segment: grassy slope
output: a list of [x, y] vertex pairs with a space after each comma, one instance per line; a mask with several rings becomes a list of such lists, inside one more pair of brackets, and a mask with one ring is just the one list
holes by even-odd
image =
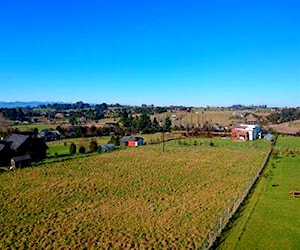
[[[293, 198], [288, 194], [292, 190], [300, 190], [300, 154], [299, 156], [300, 140], [296, 137], [280, 137], [277, 146], [278, 157], [272, 157], [263, 175], [260, 179], [254, 191], [243, 210], [240, 217], [234, 222], [235, 226], [225, 233], [227, 237], [223, 243], [219, 248], [222, 249], [300, 249], [300, 199]], [[293, 148], [296, 153], [292, 154], [287, 153], [286, 148]]]
[[208, 146], [210, 140], [199, 140], [196, 147], [193, 141], [186, 141], [191, 146], [183, 146], [173, 141], [166, 144], [166, 152], [162, 152], [162, 145], [154, 145], [128, 149], [90, 157], [45, 165], [40, 167], [18, 170], [0, 175], [0, 249], [11, 247], [22, 248], [70, 247], [74, 248], [107, 247], [123, 248], [127, 246], [138, 248], [145, 246], [160, 248], [169, 247], [194, 248], [199, 245], [209, 226], [217, 219], [219, 214], [244, 187], [259, 166], [268, 148], [268, 144], [261, 142], [257, 144], [243, 143], [233, 143], [227, 140], [215, 139], [216, 148]]

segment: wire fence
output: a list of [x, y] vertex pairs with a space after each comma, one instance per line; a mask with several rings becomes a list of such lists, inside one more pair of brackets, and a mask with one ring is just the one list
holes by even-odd
[[236, 212], [242, 203], [249, 193], [254, 184], [260, 175], [267, 164], [276, 143], [277, 138], [275, 138], [275, 139], [272, 143], [270, 148], [265, 157], [264, 160], [259, 168], [242, 193], [240, 193], [236, 199], [223, 211], [221, 216], [217, 219], [205, 237], [200, 248], [201, 249], [210, 249], [213, 245], [215, 241], [221, 234], [223, 229], [224, 229], [231, 218]]

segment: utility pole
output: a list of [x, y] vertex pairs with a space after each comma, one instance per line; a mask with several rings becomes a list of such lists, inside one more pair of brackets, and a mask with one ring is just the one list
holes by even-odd
[[187, 117], [187, 110], [185, 110], [185, 120], [186, 132], [186, 136], [188, 136], [188, 130]]
[[[165, 150], [165, 135], [164, 130], [165, 122], [163, 119], [162, 126], [162, 133], [163, 147], [163, 153]], [[164, 116], [163, 114], [163, 118], [164, 120]]]

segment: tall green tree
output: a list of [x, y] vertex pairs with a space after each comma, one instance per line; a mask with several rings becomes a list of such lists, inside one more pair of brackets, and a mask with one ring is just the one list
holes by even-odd
[[168, 117], [166, 117], [164, 125], [164, 129], [166, 132], [170, 132], [171, 130], [172, 123], [170, 118]]

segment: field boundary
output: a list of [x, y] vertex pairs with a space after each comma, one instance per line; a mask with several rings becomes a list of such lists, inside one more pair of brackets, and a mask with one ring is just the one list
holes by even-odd
[[221, 234], [232, 217], [236, 212], [239, 208], [242, 203], [248, 195], [258, 178], [266, 166], [272, 153], [277, 140], [277, 138], [275, 138], [275, 139], [272, 143], [270, 148], [267, 153], [261, 165], [242, 193], [240, 193], [236, 199], [224, 210], [222, 214], [215, 222], [206, 235], [199, 249], [209, 249], [212, 247], [216, 240]]

